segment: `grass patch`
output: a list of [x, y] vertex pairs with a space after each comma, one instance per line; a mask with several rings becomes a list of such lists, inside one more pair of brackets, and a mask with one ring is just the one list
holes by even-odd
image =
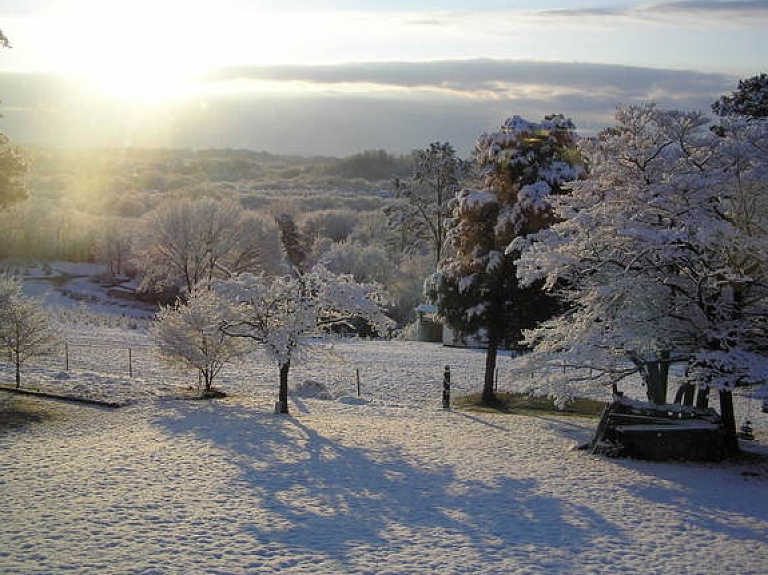
[[551, 398], [534, 396], [524, 393], [506, 393], [496, 393], [496, 401], [491, 403], [483, 402], [479, 393], [455, 398], [453, 404], [455, 408], [466, 411], [529, 414], [541, 415], [542, 414], [599, 417], [605, 406], [604, 402], [581, 398], [578, 398], [566, 406], [565, 410], [558, 410]]
[[37, 424], [56, 419], [60, 416], [61, 410], [47, 402], [28, 396], [7, 396], [3, 394], [0, 398], [0, 435], [7, 431], [23, 429], [33, 424]]

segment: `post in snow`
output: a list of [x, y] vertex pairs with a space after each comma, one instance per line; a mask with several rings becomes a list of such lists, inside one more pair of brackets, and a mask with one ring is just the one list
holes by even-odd
[[443, 409], [450, 409], [450, 393], [451, 381], [450, 366], [446, 364], [445, 368], [443, 380], [442, 405]]

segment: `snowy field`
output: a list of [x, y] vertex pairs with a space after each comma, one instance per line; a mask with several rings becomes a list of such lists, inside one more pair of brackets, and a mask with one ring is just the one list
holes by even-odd
[[[590, 438], [597, 421], [570, 417], [503, 415], [440, 410], [442, 366], [451, 364], [454, 394], [479, 390], [484, 353], [423, 343], [340, 340], [291, 371], [293, 386], [309, 379], [322, 382], [332, 394], [330, 401], [292, 395], [290, 416], [273, 415], [278, 370], [257, 353], [222, 374], [219, 386], [231, 395], [219, 401], [178, 400], [186, 385], [196, 385], [196, 376], [170, 373], [157, 362], [141, 363], [132, 378], [105, 359], [115, 349], [151, 350], [142, 329], [98, 326], [68, 328], [67, 339], [93, 355], [86, 369], [44, 365], [30, 368], [25, 382], [46, 390], [117, 400], [128, 405], [114, 410], [57, 402], [24, 399], [38, 416], [0, 428], [0, 575], [108, 575], [385, 574], [766, 575], [768, 563], [768, 459], [752, 457], [725, 463], [660, 463], [605, 459], [573, 449]], [[760, 414], [759, 403], [737, 397], [738, 420], [751, 416], [760, 440], [749, 449], [765, 454], [768, 441], [768, 414]], [[500, 363], [499, 389], [525, 389], [530, 382], [515, 382], [510, 373], [514, 359], [504, 356]], [[360, 373], [362, 399], [356, 398], [356, 370]], [[11, 381], [12, 372], [5, 370], [0, 379]], [[0, 402], [23, 401], [0, 396]]]

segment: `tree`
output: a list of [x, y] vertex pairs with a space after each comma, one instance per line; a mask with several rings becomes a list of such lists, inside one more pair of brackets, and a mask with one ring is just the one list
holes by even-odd
[[54, 351], [58, 343], [58, 339], [46, 313], [42, 309], [36, 300], [22, 295], [20, 280], [7, 276], [1, 276], [0, 281], [0, 348], [6, 351], [11, 355], [15, 368], [15, 377], [16, 387], [20, 388], [21, 378], [21, 368], [29, 358], [47, 355]]
[[448, 204], [458, 191], [465, 172], [465, 163], [456, 156], [454, 148], [448, 143], [433, 142], [426, 148], [415, 152], [415, 165], [409, 178], [404, 180], [399, 178], [393, 179], [392, 188], [398, 201], [389, 208], [389, 217], [394, 227], [408, 229], [419, 241], [427, 243], [433, 255], [436, 269], [441, 260], [446, 233], [446, 221], [450, 215]]
[[278, 411], [288, 413], [288, 377], [291, 364], [299, 359], [310, 344], [310, 338], [322, 328], [348, 323], [355, 318], [364, 318], [383, 333], [392, 323], [381, 311], [382, 296], [376, 285], [356, 283], [351, 276], [338, 276], [320, 267], [315, 267], [310, 272], [268, 279], [263, 276], [243, 274], [221, 283], [217, 289], [234, 302], [234, 314], [222, 327], [223, 333], [236, 338], [245, 338], [263, 347], [279, 369]]
[[263, 273], [267, 275], [280, 275], [285, 273], [285, 259], [282, 252], [278, 226], [273, 219], [252, 211], [245, 211], [241, 220], [239, 239], [237, 243], [224, 259], [222, 265], [230, 274], [251, 273]]
[[549, 196], [563, 193], [565, 184], [582, 176], [583, 170], [575, 150], [576, 138], [572, 122], [562, 116], [547, 116], [541, 123], [532, 123], [515, 116], [506, 121], [499, 132], [481, 135], [471, 159], [481, 178], [482, 190], [461, 189], [456, 197], [447, 240], [452, 251], [426, 285], [427, 296], [438, 306], [440, 314], [451, 327], [463, 333], [478, 333], [488, 341], [482, 398], [487, 403], [495, 400], [493, 386], [498, 349], [505, 344], [517, 345], [522, 338], [522, 331], [552, 313], [552, 301], [536, 287], [524, 287], [518, 283], [514, 262], [517, 254], [506, 250], [513, 239], [534, 233], [552, 222]]
[[356, 281], [384, 284], [395, 276], [396, 269], [393, 263], [389, 258], [385, 250], [377, 246], [367, 245], [354, 241], [346, 241], [331, 244], [328, 249], [317, 258], [317, 262], [330, 271], [337, 274], [348, 274], [353, 276]]
[[720, 391], [722, 416], [731, 436], [730, 449], [737, 450], [730, 392], [738, 385], [764, 381], [768, 375], [768, 295], [764, 264], [768, 259], [768, 236], [745, 228], [739, 221], [739, 196], [748, 188], [768, 182], [768, 121], [724, 120], [721, 136], [709, 131], [710, 120], [699, 113], [663, 111], [650, 104], [617, 110], [616, 124], [582, 147], [591, 168], [590, 179], [574, 184], [571, 195], [558, 198], [556, 214], [562, 221], [532, 237], [527, 246], [518, 240], [512, 249], [523, 249], [517, 268], [524, 282], [542, 281], [568, 303], [568, 312], [527, 333], [527, 342], [535, 346], [532, 360], [563, 362], [578, 370], [561, 375], [554, 370], [546, 391], [564, 400], [584, 382], [617, 385], [623, 378], [639, 373], [652, 403], [666, 404], [669, 368], [676, 361], [687, 365], [679, 400], [691, 405], [695, 388], [699, 387], [698, 406], [706, 406], [709, 389]]
[[276, 217], [276, 223], [280, 232], [280, 238], [285, 255], [292, 267], [295, 274], [300, 275], [305, 271], [310, 251], [309, 242], [299, 230], [290, 214], [284, 213]]
[[17, 148], [11, 145], [10, 141], [7, 136], [0, 132], [0, 209], [4, 209], [27, 197], [26, 187], [22, 179], [26, 171], [26, 164]]
[[157, 342], [162, 356], [167, 363], [176, 367], [197, 369], [204, 382], [204, 395], [212, 395], [214, 380], [224, 366], [247, 352], [247, 348], [242, 341], [226, 336], [220, 328], [232, 314], [229, 302], [218, 296], [214, 290], [207, 287], [197, 287], [187, 295], [185, 302], [179, 301], [171, 306], [163, 307], [157, 315], [157, 321], [152, 328], [152, 334]]
[[134, 234], [132, 228], [125, 220], [115, 219], [103, 223], [97, 232], [93, 248], [95, 258], [108, 265], [112, 276], [123, 274], [125, 264], [129, 261], [133, 244]]
[[359, 215], [358, 211], [347, 209], [343, 210], [337, 209], [332, 210], [319, 210], [311, 212], [302, 218], [301, 225], [303, 235], [315, 241], [319, 238], [328, 238], [335, 242], [341, 242], [347, 240], [354, 230], [358, 222]]
[[208, 197], [195, 200], [177, 199], [164, 202], [143, 218], [143, 224], [135, 250], [134, 262], [144, 275], [141, 290], [157, 290], [167, 286], [180, 285], [190, 293], [196, 284], [227, 276], [231, 272], [226, 267], [227, 260], [241, 245], [243, 226], [243, 210], [237, 202], [230, 200], [215, 200]]
[[761, 74], [739, 81], [737, 91], [732, 92], [730, 96], [724, 95], [712, 104], [712, 111], [719, 116], [728, 116], [735, 115], [753, 118], [768, 118], [768, 74], [762, 72]]
[[[0, 209], [3, 209], [27, 197], [26, 187], [22, 179], [27, 169], [26, 163], [17, 148], [11, 145], [9, 138], [0, 131]], [[0, 29], [0, 48], [11, 48], [9, 40]], [[4, 117], [0, 113], [0, 118]]]

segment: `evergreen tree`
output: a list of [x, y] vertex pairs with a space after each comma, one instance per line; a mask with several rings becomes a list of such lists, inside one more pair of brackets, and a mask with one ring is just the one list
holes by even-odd
[[560, 115], [546, 116], [541, 123], [529, 122], [517, 116], [508, 119], [497, 132], [480, 136], [473, 154], [472, 163], [480, 179], [481, 190], [461, 189], [456, 196], [448, 241], [451, 252], [426, 285], [427, 297], [436, 304], [448, 325], [461, 333], [476, 333], [488, 341], [482, 398], [486, 402], [494, 401], [493, 383], [498, 349], [504, 345], [517, 345], [522, 338], [522, 330], [551, 315], [553, 302], [537, 285], [522, 287], [518, 281], [514, 262], [518, 253], [507, 249], [513, 240], [536, 232], [553, 222], [548, 196], [563, 193], [565, 184], [582, 176], [584, 170], [578, 159], [574, 124]]
[[768, 118], [768, 74], [762, 73], [747, 79], [739, 80], [738, 89], [729, 96], [725, 95], [712, 104], [712, 111], [719, 116], [729, 116], [734, 115], [752, 118]]

